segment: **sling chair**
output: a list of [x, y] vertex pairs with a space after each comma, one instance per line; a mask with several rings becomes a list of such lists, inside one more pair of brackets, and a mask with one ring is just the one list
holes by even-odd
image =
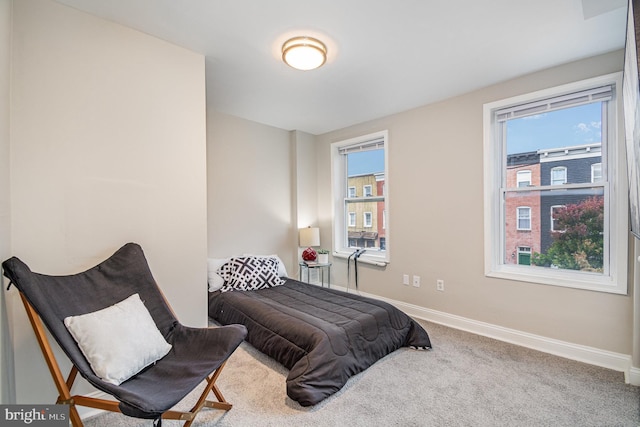
[[[154, 425], [161, 425], [162, 419], [186, 420], [184, 427], [190, 426], [198, 412], [204, 407], [228, 410], [233, 406], [226, 401], [215, 383], [227, 360], [244, 339], [247, 332], [244, 326], [236, 325], [208, 328], [190, 328], [179, 323], [154, 280], [141, 247], [133, 243], [128, 243], [103, 262], [88, 270], [74, 275], [54, 276], [34, 273], [20, 259], [13, 257], [2, 263], [4, 274], [10, 281], [18, 289], [37, 339], [59, 394], [57, 403], [70, 405], [70, 418], [74, 427], [83, 427], [76, 405], [123, 413], [128, 416], [154, 420]], [[166, 354], [119, 384], [94, 372], [92, 358], [82, 353], [88, 349], [78, 342], [65, 324], [65, 319], [93, 317], [96, 312], [109, 312], [110, 307], [135, 297], [137, 293], [148, 322], [156, 327], [151, 334], [144, 331], [144, 341], [155, 334], [164, 340]], [[78, 373], [97, 389], [112, 396], [117, 400], [109, 400], [71, 394], [71, 389]], [[69, 377], [64, 379], [44, 330], [43, 323], [73, 364]], [[204, 381], [206, 385], [203, 392], [191, 410], [182, 412], [170, 409]], [[207, 396], [212, 391], [218, 401], [207, 401]], [[107, 345], [117, 347], [119, 334]], [[127, 326], [133, 330], [140, 329], [136, 323]], [[138, 344], [126, 347], [127, 351], [137, 348]], [[108, 327], [119, 322], [117, 318]]]

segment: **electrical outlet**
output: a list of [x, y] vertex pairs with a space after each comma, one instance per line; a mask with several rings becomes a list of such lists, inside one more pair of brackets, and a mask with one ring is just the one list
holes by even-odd
[[440, 279], [437, 279], [436, 284], [436, 289], [439, 291], [444, 291], [444, 280]]
[[420, 287], [420, 276], [413, 275], [413, 286], [416, 287]]
[[403, 274], [402, 283], [405, 285], [409, 285], [409, 275], [407, 274]]

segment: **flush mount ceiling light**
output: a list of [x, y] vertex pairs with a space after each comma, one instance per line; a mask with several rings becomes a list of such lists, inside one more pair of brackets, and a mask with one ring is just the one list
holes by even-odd
[[282, 58], [285, 63], [294, 68], [305, 71], [314, 69], [323, 65], [326, 60], [327, 48], [322, 42], [314, 38], [308, 37], [296, 37], [288, 40], [282, 45]]

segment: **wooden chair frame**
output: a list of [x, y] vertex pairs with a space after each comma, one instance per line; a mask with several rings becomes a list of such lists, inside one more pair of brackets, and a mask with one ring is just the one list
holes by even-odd
[[[71, 396], [71, 389], [75, 381], [78, 371], [74, 365], [65, 381], [48, 339], [41, 319], [33, 307], [27, 300], [24, 295], [19, 292], [29, 319], [59, 395], [56, 404], [68, 404], [70, 408], [70, 417], [73, 427], [84, 427], [76, 406], [82, 406], [121, 413], [117, 401], [94, 398], [79, 395]], [[190, 427], [199, 411], [204, 407], [229, 411], [233, 405], [226, 401], [215, 383], [226, 362], [223, 362], [207, 379], [207, 385], [195, 405], [188, 411], [180, 411], [168, 410], [161, 415], [163, 419], [181, 420], [186, 421], [183, 427]], [[211, 390], [219, 401], [210, 401], [206, 399]]]

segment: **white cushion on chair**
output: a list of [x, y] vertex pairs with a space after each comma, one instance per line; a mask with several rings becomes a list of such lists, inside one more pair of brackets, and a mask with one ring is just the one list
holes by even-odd
[[137, 293], [114, 305], [94, 312], [76, 316], [69, 316], [64, 319], [64, 324], [76, 341], [97, 376], [108, 382], [118, 385], [128, 379], [166, 355], [171, 348], [158, 329], [152, 317]]

